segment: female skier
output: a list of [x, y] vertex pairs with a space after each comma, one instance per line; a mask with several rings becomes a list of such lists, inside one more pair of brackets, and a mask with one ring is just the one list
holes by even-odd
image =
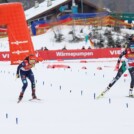
[[17, 68], [16, 77], [17, 78], [21, 77], [22, 83], [23, 83], [22, 90], [20, 93], [18, 100], [19, 103], [22, 99], [25, 91], [28, 85], [27, 78], [30, 80], [31, 84], [32, 93], [32, 97], [33, 99], [37, 99], [35, 92], [35, 80], [34, 75], [31, 69], [31, 68], [35, 66], [36, 62], [37, 64], [36, 57], [34, 55], [30, 55], [26, 57], [22, 62], [22, 63], [19, 64]]
[[[134, 81], [134, 35], [131, 35], [129, 38], [130, 41], [129, 42], [126, 49], [121, 53], [118, 59], [116, 66], [116, 70], [118, 70], [116, 77], [109, 83], [107, 87], [97, 98], [99, 98], [103, 96], [104, 96], [105, 93], [109, 90], [110, 90], [110, 89], [115, 83], [122, 75], [128, 68], [129, 74], [130, 72], [131, 79], [129, 93], [129, 97], [134, 97], [133, 93]], [[122, 62], [122, 66], [119, 68], [121, 60], [123, 56], [125, 57], [125, 61]]]

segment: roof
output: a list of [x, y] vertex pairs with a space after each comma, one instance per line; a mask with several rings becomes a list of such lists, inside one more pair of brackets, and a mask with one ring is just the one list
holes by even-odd
[[69, 0], [54, 0], [56, 1], [52, 1], [52, 5], [51, 6], [47, 6], [47, 1], [45, 1], [39, 4], [39, 7], [35, 8], [36, 7], [33, 7], [25, 11], [26, 20], [32, 19], [34, 17], [40, 14], [42, 14], [42, 13], [47, 11], [51, 9], [52, 8], [56, 7], [56, 6], [68, 1]]
[[[53, 0], [52, 3], [52, 5], [51, 6], [47, 6], [47, 1], [45, 1], [39, 4], [39, 7], [33, 7], [25, 11], [26, 20], [28, 21], [29, 20], [36, 17], [37, 16], [38, 16], [44, 13], [57, 7], [60, 5], [65, 4], [68, 2], [73, 1], [71, 0]], [[83, 0], [83, 4], [84, 3], [93, 7], [97, 9], [99, 8], [88, 1], [90, 0]], [[81, 2], [81, 0], [75, 0], [75, 2], [79, 2], [77, 1]], [[34, 15], [33, 13], [34, 11]]]

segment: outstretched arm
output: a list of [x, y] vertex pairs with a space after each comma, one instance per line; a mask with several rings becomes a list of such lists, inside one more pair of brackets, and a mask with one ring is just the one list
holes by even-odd
[[116, 64], [115, 70], [119, 70], [120, 63], [122, 58], [127, 52], [127, 50], [124, 50], [119, 56], [119, 57]]

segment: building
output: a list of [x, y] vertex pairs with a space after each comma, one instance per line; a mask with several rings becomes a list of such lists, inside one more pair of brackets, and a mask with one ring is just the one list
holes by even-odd
[[[53, 18], [55, 18], [60, 15], [63, 15], [68, 14], [73, 12], [78, 13], [93, 13], [105, 11], [104, 9], [99, 8], [91, 3], [90, 4], [89, 0], [47, 0], [43, 2], [38, 4], [31, 8], [25, 11], [26, 17], [26, 18], [28, 22], [29, 23], [35, 20], [45, 20], [43, 19], [49, 20]], [[34, 14], [31, 14], [31, 11], [34, 11]], [[40, 7], [40, 10], [37, 9]], [[64, 9], [66, 10], [63, 10]]]

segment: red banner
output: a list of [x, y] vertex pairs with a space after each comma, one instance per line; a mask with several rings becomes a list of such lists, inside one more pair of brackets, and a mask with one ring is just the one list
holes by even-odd
[[[39, 60], [56, 60], [61, 59], [65, 60], [70, 59], [82, 59], [99, 58], [116, 58], [120, 55], [123, 50], [119, 48], [107, 48], [103, 49], [94, 49], [78, 50], [52, 50], [36, 51], [36, 56], [37, 56]], [[10, 53], [8, 52], [0, 52], [0, 61], [10, 61]]]
[[[34, 50], [30, 34], [29, 29], [28, 29], [26, 21], [24, 12], [23, 7], [21, 3], [10, 3], [6, 4], [0, 4], [0, 24], [4, 24], [7, 25], [8, 36], [9, 40], [10, 50], [10, 56], [11, 64], [17, 64], [27, 56], [30, 54], [34, 54]], [[6, 59], [5, 56], [4, 58]]]
[[0, 52], [0, 61], [10, 61], [10, 56], [9, 52]]

